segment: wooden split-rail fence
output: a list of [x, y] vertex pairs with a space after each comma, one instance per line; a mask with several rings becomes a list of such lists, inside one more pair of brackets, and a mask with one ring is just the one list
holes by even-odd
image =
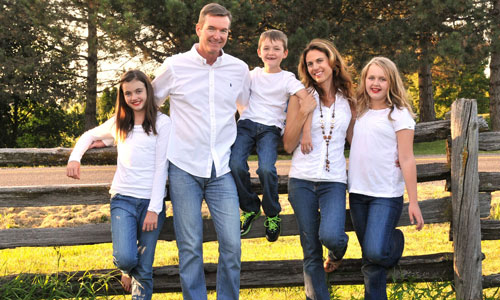
[[[482, 276], [482, 265], [481, 240], [500, 240], [500, 221], [488, 219], [492, 192], [500, 190], [500, 172], [478, 172], [478, 150], [489, 151], [500, 150], [500, 132], [479, 132], [486, 127], [484, 120], [477, 117], [476, 100], [458, 99], [452, 106], [451, 119], [417, 124], [415, 131], [415, 143], [447, 139], [448, 163], [421, 164], [417, 166], [417, 182], [447, 180], [447, 189], [451, 191], [451, 197], [419, 201], [426, 224], [441, 223], [450, 223], [449, 239], [454, 241], [454, 253], [431, 253], [424, 255], [402, 257], [398, 266], [389, 273], [390, 280], [420, 282], [443, 281], [454, 281], [457, 299], [481, 299], [483, 288], [500, 287], [500, 274]], [[0, 187], [0, 207], [33, 207], [109, 203], [108, 184], [86, 185]], [[29, 228], [0, 230], [0, 249], [26, 247], [68, 246], [111, 242], [110, 224], [89, 224], [70, 228]], [[242, 262], [241, 275], [241, 288], [289, 287], [303, 285], [302, 260], [281, 260], [277, 261], [256, 261]], [[66, 165], [71, 149], [57, 148], [53, 149], [0, 149], [0, 166]], [[154, 292], [180, 292], [179, 270], [177, 265], [154, 267]], [[361, 259], [345, 259], [341, 267], [329, 277], [330, 283], [338, 285], [362, 284]], [[116, 150], [112, 149], [89, 150], [82, 160], [82, 164], [116, 164]], [[298, 235], [298, 229], [293, 215], [282, 215], [282, 236]], [[90, 273], [96, 278], [114, 270], [89, 270], [65, 274], [77, 285], [80, 277]], [[208, 289], [215, 289], [217, 264], [208, 264], [204, 267]], [[160, 236], [160, 240], [175, 241], [172, 218], [168, 217]], [[216, 234], [211, 219], [204, 219], [204, 242], [216, 241]], [[263, 222], [254, 222], [254, 228], [244, 239], [263, 237]], [[107, 293], [114, 294], [123, 293], [118, 280], [112, 281]], [[287, 176], [279, 176], [279, 193], [287, 194]], [[406, 204], [398, 226], [410, 226]], [[255, 190], [262, 193], [258, 178], [252, 178], [252, 184]], [[347, 210], [346, 231], [354, 230]], [[16, 276], [0, 277], [0, 285]]]

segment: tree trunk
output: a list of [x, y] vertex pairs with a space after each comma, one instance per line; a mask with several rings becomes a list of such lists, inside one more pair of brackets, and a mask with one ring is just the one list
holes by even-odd
[[96, 109], [97, 87], [97, 68], [98, 54], [97, 50], [98, 48], [97, 25], [97, 5], [94, 0], [88, 0], [88, 35], [87, 40], [88, 48], [87, 63], [88, 61], [87, 76], [87, 90], [86, 95], [85, 118], [85, 130], [87, 130], [97, 126]]
[[491, 38], [492, 42], [492, 46], [490, 68], [490, 88], [489, 92], [490, 98], [490, 109], [491, 131], [500, 131], [500, 24], [499, 20], [500, 16], [500, 0], [494, 1], [494, 11], [492, 19], [492, 36]]
[[418, 71], [419, 81], [419, 102], [420, 118], [420, 122], [424, 122], [433, 121], [436, 119], [434, 107], [434, 102], [432, 86], [431, 63], [428, 62], [425, 56], [420, 59], [419, 73]]

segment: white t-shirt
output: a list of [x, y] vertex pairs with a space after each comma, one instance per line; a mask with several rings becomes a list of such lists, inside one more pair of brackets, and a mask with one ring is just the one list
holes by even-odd
[[311, 133], [313, 149], [309, 154], [303, 154], [299, 146], [294, 150], [289, 177], [312, 181], [322, 181], [346, 183], [347, 179], [346, 168], [346, 161], [344, 155], [344, 148], [346, 136], [346, 132], [351, 119], [351, 111], [348, 100], [338, 91], [336, 94], [336, 101], [330, 108], [322, 106], [325, 129], [325, 134], [329, 135], [332, 112], [335, 108], [335, 123], [328, 149], [329, 151], [328, 157], [330, 162], [330, 172], [326, 171], [325, 167], [326, 153], [326, 142], [323, 137], [320, 120], [319, 97], [317, 93], [313, 94], [316, 100], [319, 104], [313, 112]]
[[[156, 123], [157, 136], [150, 132], [148, 136], [141, 125], [136, 125], [123, 142], [119, 141], [117, 145], [117, 167], [110, 190], [110, 194], [114, 194], [118, 193], [123, 195], [146, 199], [150, 199], [148, 210], [158, 213], [162, 211], [164, 198], [166, 193], [166, 183], [168, 168], [167, 156], [166, 156], [171, 124], [169, 117], [158, 112]], [[77, 142], [70, 156], [69, 161], [80, 161], [83, 155], [93, 141], [105, 139], [116, 138], [115, 123], [115, 117], [112, 117], [104, 123], [84, 133]]]
[[168, 57], [156, 73], [156, 77], [152, 83], [155, 93], [155, 100], [158, 105], [163, 104], [167, 97], [170, 97], [170, 115], [172, 122], [172, 132], [168, 149], [168, 160], [184, 171], [197, 177], [210, 178], [213, 164], [215, 165], [216, 177], [220, 176], [230, 172], [229, 163], [231, 147], [236, 138], [237, 130], [235, 117], [237, 100], [243, 106], [247, 105], [250, 82], [249, 70], [246, 63], [230, 55], [224, 53], [211, 65], [197, 52], [195, 44], [190, 51]]
[[405, 184], [401, 169], [395, 165], [398, 157], [397, 139], [396, 132], [400, 130], [407, 129], [414, 130], [415, 122], [409, 112], [406, 108], [401, 109], [395, 108], [391, 115], [393, 121], [389, 120], [388, 115], [391, 109], [388, 108], [379, 110], [369, 110], [355, 121], [353, 136], [349, 159], [348, 186], [350, 193], [357, 193], [377, 197], [398, 197], [404, 195]]
[[248, 106], [241, 113], [240, 120], [249, 119], [258, 123], [270, 126], [276, 126], [283, 130], [286, 117], [285, 111], [289, 97], [304, 88], [303, 84], [297, 79], [293, 73], [283, 70], [277, 73], [266, 73], [263, 68], [257, 67], [250, 72], [251, 79], [250, 96]]

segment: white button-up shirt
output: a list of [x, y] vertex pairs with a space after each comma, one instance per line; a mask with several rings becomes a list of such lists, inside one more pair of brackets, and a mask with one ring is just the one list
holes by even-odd
[[156, 74], [153, 84], [155, 95], [155, 100], [159, 106], [170, 96], [170, 115], [172, 122], [172, 127], [167, 154], [168, 160], [181, 169], [195, 176], [206, 178], [210, 178], [213, 163], [215, 166], [216, 176], [220, 176], [230, 172], [229, 163], [230, 149], [236, 138], [236, 127], [235, 116], [237, 100], [242, 107], [247, 105], [250, 83], [249, 69], [246, 63], [230, 55], [222, 53], [212, 65], [207, 64], [206, 60], [197, 52], [195, 44], [190, 51], [167, 58]]

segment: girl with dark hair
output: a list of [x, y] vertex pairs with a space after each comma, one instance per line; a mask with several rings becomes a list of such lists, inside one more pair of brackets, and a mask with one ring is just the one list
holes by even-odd
[[80, 179], [80, 159], [93, 142], [113, 138], [118, 147], [117, 167], [110, 190], [111, 198], [110, 209], [114, 264], [122, 271], [122, 284], [125, 290], [132, 293], [132, 299], [151, 299], [153, 286], [152, 267], [157, 240], [165, 219], [165, 211], [164, 198], [166, 194], [165, 184], [167, 176], [168, 164], [166, 155], [171, 124], [169, 117], [159, 112], [154, 100], [154, 92], [149, 78], [142, 71], [132, 70], [125, 73], [120, 80], [114, 116], [101, 125], [84, 133], [77, 142], [70, 156], [67, 167], [67, 176]]

